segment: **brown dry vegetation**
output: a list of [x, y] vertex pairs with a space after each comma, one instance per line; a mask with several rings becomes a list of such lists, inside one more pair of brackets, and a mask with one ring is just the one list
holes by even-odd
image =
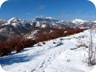
[[[29, 47], [30, 47], [35, 44], [39, 42], [53, 39], [60, 37], [71, 35], [77, 33], [84, 31], [84, 29], [77, 29], [67, 28], [65, 29], [53, 29], [53, 31], [51, 32], [46, 33], [48, 34], [40, 34], [42, 35], [39, 34], [36, 38], [36, 40], [28, 39], [26, 39], [23, 37], [16, 38], [11, 40], [7, 40], [3, 42], [0, 42], [0, 56], [3, 56], [8, 55], [13, 51], [19, 52], [23, 50], [24, 48]], [[67, 31], [66, 32], [66, 33], [63, 32]]]
[[8, 55], [9, 54], [13, 51], [19, 52], [23, 50], [24, 48], [29, 47], [37, 43], [33, 40], [29, 39], [25, 39], [21, 37], [19, 38], [17, 38], [13, 40], [10, 40], [3, 42], [0, 43], [0, 56]]
[[[54, 39], [59, 37], [67, 36], [74, 34], [84, 31], [84, 29], [78, 29], [76, 28], [76, 29], [73, 29], [73, 28], [66, 28], [66, 29], [55, 29], [51, 33], [50, 32], [46, 34], [40, 35], [37, 38], [36, 40], [37, 42], [46, 41], [46, 40], [51, 40], [51, 39]], [[66, 32], [65, 31], [66, 31]], [[65, 33], [64, 33], [65, 32]]]

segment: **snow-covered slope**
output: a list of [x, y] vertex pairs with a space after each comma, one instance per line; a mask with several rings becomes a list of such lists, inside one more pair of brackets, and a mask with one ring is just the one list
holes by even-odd
[[[85, 31], [81, 33], [65, 37], [58, 38], [53, 40], [42, 42], [39, 43], [34, 45], [33, 47], [24, 49], [25, 50], [20, 53], [16, 54], [15, 54], [3, 57], [0, 57], [0, 61], [3, 69], [9, 72], [88, 72], [93, 68], [89, 67], [88, 67], [87, 63], [88, 53], [88, 48], [86, 48], [89, 44], [89, 40], [88, 42], [89, 36], [89, 30], [86, 31]], [[94, 35], [94, 44], [96, 41], [95, 39], [96, 35]], [[85, 46], [80, 46], [81, 44], [85, 44]]]

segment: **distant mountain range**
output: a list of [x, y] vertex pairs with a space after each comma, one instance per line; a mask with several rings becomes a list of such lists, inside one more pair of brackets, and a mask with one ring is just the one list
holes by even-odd
[[3, 40], [10, 39], [21, 36], [28, 35], [29, 31], [34, 38], [34, 36], [33, 35], [38, 33], [40, 31], [38, 30], [43, 28], [53, 29], [57, 29], [72, 28], [78, 28], [83, 29], [92, 27], [96, 27], [96, 21], [89, 21], [80, 19], [76, 19], [71, 21], [63, 21], [50, 17], [39, 17], [32, 19], [34, 20], [28, 21], [21, 19], [19, 19], [15, 17], [12, 18], [8, 20], [6, 20], [0, 19], [0, 40], [2, 41]]
[[57, 19], [50, 17], [39, 17], [35, 18], [31, 21], [26, 21], [22, 19], [19, 19], [15, 17], [12, 18], [8, 20], [6, 20], [0, 19], [0, 28], [4, 27], [5, 26], [13, 26], [15, 28], [22, 27], [26, 29], [33, 28], [64, 28], [68, 27], [73, 28], [89, 28], [91, 26], [95, 26], [96, 25], [96, 21], [91, 21], [79, 19], [77, 19], [70, 21], [57, 20]]

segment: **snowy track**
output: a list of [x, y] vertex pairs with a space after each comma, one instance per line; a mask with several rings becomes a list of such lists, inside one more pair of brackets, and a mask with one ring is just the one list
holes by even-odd
[[43, 57], [44, 57], [43, 61], [38, 65], [40, 66], [37, 66], [34, 70], [33, 68], [32, 72], [44, 72], [44, 70], [50, 63], [51, 65], [52, 60], [56, 59], [54, 58], [56, 57], [65, 50], [63, 49], [65, 48], [61, 48], [61, 49], [57, 47], [57, 48], [49, 50], [47, 51], [49, 52], [45, 52], [47, 53], [42, 56]]

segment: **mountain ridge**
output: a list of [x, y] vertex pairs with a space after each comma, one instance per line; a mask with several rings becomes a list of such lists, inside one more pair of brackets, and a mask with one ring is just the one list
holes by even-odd
[[64, 29], [68, 28], [66, 29], [70, 28], [68, 29], [72, 28], [85, 29], [87, 29], [91, 27], [96, 27], [96, 22], [94, 21], [89, 21], [80, 19], [76, 19], [71, 21], [65, 21], [59, 20], [55, 18], [49, 17], [37, 17], [31, 20], [31, 21], [20, 19], [16, 17], [12, 17], [12, 18], [8, 20], [0, 19], [0, 39], [6, 38], [4, 39], [10, 38], [8, 39], [12, 38], [11, 39], [16, 37], [20, 37], [30, 32], [31, 31], [34, 35], [34, 31], [37, 30], [41, 31], [42, 34], [47, 32], [46, 31], [46, 30], [43, 29], [49, 29], [49, 31], [52, 29]]

